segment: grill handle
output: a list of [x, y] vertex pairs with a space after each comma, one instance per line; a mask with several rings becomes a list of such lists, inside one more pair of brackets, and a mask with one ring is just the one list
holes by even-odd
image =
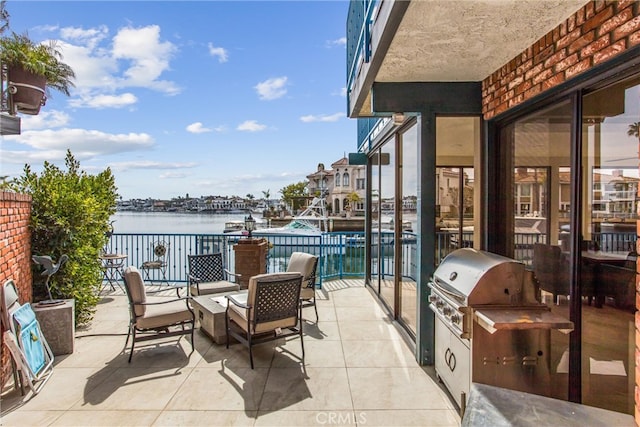
[[461, 295], [448, 290], [439, 285], [436, 280], [431, 283], [441, 292], [451, 297], [455, 300], [458, 301], [463, 301], [464, 299]]

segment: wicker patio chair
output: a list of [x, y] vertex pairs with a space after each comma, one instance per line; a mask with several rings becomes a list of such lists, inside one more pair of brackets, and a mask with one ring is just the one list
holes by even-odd
[[235, 274], [224, 268], [222, 253], [214, 253], [212, 254], [190, 255], [188, 257], [189, 272], [188, 276], [191, 295], [201, 295], [225, 292], [236, 291], [240, 289], [239, 285], [227, 279], [241, 276], [239, 274]]

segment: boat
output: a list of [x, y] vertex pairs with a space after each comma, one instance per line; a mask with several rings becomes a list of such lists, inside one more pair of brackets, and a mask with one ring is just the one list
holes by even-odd
[[244, 220], [235, 220], [233, 221], [229, 221], [225, 222], [224, 226], [223, 233], [240, 232], [245, 229], [245, 224]]
[[309, 236], [320, 236], [323, 230], [328, 230], [328, 219], [326, 211], [326, 203], [324, 198], [315, 197], [307, 208], [301, 214], [294, 217], [291, 222], [282, 227], [266, 228], [254, 231], [253, 235], [259, 237], [271, 235]]

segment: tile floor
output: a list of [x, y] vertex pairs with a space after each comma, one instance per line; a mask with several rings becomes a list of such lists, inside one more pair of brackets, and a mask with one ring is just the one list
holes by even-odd
[[446, 393], [434, 379], [433, 369], [417, 365], [407, 342], [360, 280], [327, 281], [318, 295], [320, 320], [317, 324], [311, 308], [305, 309], [305, 364], [300, 361], [300, 339], [261, 345], [254, 348], [255, 370], [250, 369], [247, 349], [239, 344], [232, 345], [230, 349], [214, 344], [198, 330], [195, 335], [196, 349], [192, 354], [188, 338], [174, 338], [137, 344], [131, 365], [127, 363], [128, 353], [123, 352], [128, 316], [126, 297], [119, 291], [102, 299], [91, 328], [76, 331], [74, 354], [57, 357], [53, 376], [38, 395], [22, 397], [12, 389], [2, 395], [0, 426], [99, 426], [196, 426], [242, 426], [460, 426], [460, 418]]

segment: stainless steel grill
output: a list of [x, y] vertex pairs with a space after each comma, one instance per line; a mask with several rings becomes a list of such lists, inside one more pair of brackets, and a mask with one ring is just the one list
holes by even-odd
[[437, 375], [447, 387], [463, 412], [467, 395], [472, 381], [545, 395], [550, 395], [549, 355], [550, 351], [550, 330], [555, 329], [568, 333], [573, 329], [573, 323], [552, 313], [548, 307], [540, 302], [540, 293], [532, 274], [518, 261], [488, 252], [465, 248], [452, 252], [441, 262], [428, 285], [431, 289], [430, 307], [436, 315], [435, 334], [435, 366]]

